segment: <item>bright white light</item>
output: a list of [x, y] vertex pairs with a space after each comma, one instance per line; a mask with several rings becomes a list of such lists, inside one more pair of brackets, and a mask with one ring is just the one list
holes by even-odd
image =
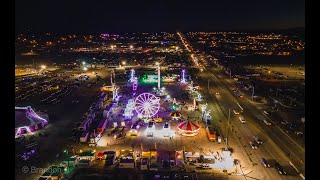
[[97, 146], [102, 147], [106, 147], [107, 145], [107, 139], [103, 138], [102, 138], [97, 142]]
[[84, 67], [83, 70], [86, 71], [89, 69], [86, 67]]
[[124, 61], [122, 61], [122, 65], [126, 65], [126, 62]]
[[168, 95], [165, 97], [170, 98], [170, 95]]
[[154, 64], [158, 65], [161, 63], [157, 62]]
[[160, 89], [165, 90], [165, 87], [163, 87]]
[[159, 100], [155, 95], [148, 93], [142, 93], [144, 94], [140, 94], [135, 100], [135, 109], [137, 113], [143, 117], [149, 118], [147, 117], [152, 117], [156, 114], [158, 113], [160, 106]]
[[20, 133], [23, 128], [26, 129], [27, 133], [33, 134], [28, 126], [22, 126], [24, 127], [19, 127], [15, 135], [15, 136], [19, 136], [17, 135], [20, 134]]
[[85, 65], [87, 63], [83, 61], [82, 64]]
[[45, 65], [41, 65], [41, 69], [46, 69], [46, 66]]
[[133, 45], [130, 45], [130, 49], [133, 49]]

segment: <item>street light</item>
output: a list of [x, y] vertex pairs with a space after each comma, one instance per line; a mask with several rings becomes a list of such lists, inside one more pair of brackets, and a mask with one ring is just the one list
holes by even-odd
[[45, 65], [41, 65], [41, 69], [44, 69], [42, 70], [46, 69], [46, 66]]
[[226, 144], [225, 142], [226, 146], [226, 149], [228, 149], [228, 140], [230, 125], [230, 120], [231, 108], [229, 108], [228, 117], [228, 124], [227, 133]]
[[124, 61], [122, 61], [122, 65], [126, 65], [126, 62]]
[[254, 86], [252, 86], [253, 90], [252, 95], [252, 102], [254, 98]]
[[86, 67], [84, 67], [83, 70], [86, 71], [89, 69]]
[[87, 63], [83, 61], [82, 64], [85, 65]]
[[133, 45], [128, 46], [131, 48], [129, 49], [133, 49]]

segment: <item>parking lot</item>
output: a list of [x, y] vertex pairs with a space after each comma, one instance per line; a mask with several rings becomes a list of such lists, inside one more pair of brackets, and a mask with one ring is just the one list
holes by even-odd
[[[43, 77], [43, 82], [36, 79], [33, 80], [37, 83], [33, 86], [24, 86], [33, 82], [30, 82], [17, 85], [24, 90], [20, 92], [28, 92], [32, 94], [31, 96], [27, 96], [28, 100], [22, 100], [16, 99], [18, 105], [22, 106], [31, 105], [37, 111], [45, 112], [49, 114], [49, 123], [47, 127], [31, 135], [26, 135], [26, 139], [16, 142], [16, 156], [23, 152], [25, 144], [29, 144], [33, 142], [37, 143], [36, 151], [32, 157], [26, 161], [22, 161], [18, 155], [16, 159], [16, 167], [17, 178], [25, 176], [21, 171], [21, 167], [26, 165], [40, 167], [47, 167], [51, 164], [59, 161], [63, 156], [63, 150], [69, 142], [73, 141], [69, 138], [72, 134], [72, 129], [76, 123], [80, 121], [83, 115], [89, 108], [89, 107], [100, 92], [101, 94], [100, 87], [104, 84], [111, 83], [107, 71], [102, 71], [97, 69], [96, 72], [103, 78], [99, 82], [92, 72], [89, 72], [80, 74], [80, 70], [69, 71], [62, 74], [61, 70], [48, 73], [48, 76]], [[39, 89], [45, 85], [50, 86], [59, 86], [59, 89], [52, 89], [40, 90], [35, 92], [34, 89]], [[91, 76], [88, 80], [84, 80], [80, 83], [74, 80], [85, 74]], [[90, 88], [86, 84], [96, 82], [94, 86]], [[40, 101], [47, 98], [54, 101]], [[28, 174], [36, 178], [37, 174]], [[39, 135], [39, 133], [43, 133], [44, 131], [46, 135]]]

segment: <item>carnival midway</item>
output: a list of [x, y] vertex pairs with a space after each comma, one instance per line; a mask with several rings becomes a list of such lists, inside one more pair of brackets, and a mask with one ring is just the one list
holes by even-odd
[[[66, 158], [59, 163], [51, 166], [63, 168], [62, 174], [45, 172], [38, 177], [52, 177], [56, 176], [71, 177], [83, 168], [103, 168], [107, 166], [114, 166], [118, 168], [130, 168], [144, 171], [145, 170], [159, 171], [163, 169], [168, 169], [180, 171], [190, 171], [194, 172], [201, 171], [216, 174], [241, 174], [241, 168], [232, 154], [232, 150], [228, 147], [227, 140], [216, 125], [217, 120], [212, 118], [211, 110], [208, 106], [207, 101], [200, 92], [199, 86], [194, 83], [186, 68], [180, 68], [175, 73], [162, 72], [161, 63], [155, 63], [152, 70], [129, 69], [125, 71], [127, 79], [125, 83], [119, 84], [116, 79], [117, 69], [110, 70], [110, 85], [101, 87], [101, 93], [92, 111], [86, 114], [85, 118], [73, 130], [78, 138], [75, 145], [65, 147], [62, 154]], [[38, 115], [30, 107], [16, 107], [16, 124], [15, 135], [17, 139], [22, 135], [31, 135], [51, 123], [46, 115]]]

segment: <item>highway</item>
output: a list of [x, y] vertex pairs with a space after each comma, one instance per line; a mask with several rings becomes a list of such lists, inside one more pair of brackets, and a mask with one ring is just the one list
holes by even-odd
[[[267, 119], [268, 121], [272, 122], [272, 120], [260, 110], [255, 105], [250, 99], [250, 97], [245, 97], [241, 99], [237, 97], [235, 98], [232, 93], [231, 89], [235, 88], [233, 84], [232, 84], [227, 80], [222, 80], [216, 77], [213, 73], [218, 74], [217, 70], [213, 69], [211, 74], [213, 78], [210, 79], [217, 83], [221, 87], [225, 87], [225, 91], [228, 91], [230, 96], [225, 97], [227, 102], [232, 102], [232, 99], [239, 104], [244, 108], [244, 112], [243, 116], [247, 116], [252, 125], [258, 129], [256, 130], [262, 131], [269, 136], [280, 149], [287, 154], [290, 153], [290, 160], [300, 171], [304, 172], [304, 166], [301, 162], [301, 158], [304, 162], [305, 158], [305, 149], [299, 144], [292, 139], [282, 130], [273, 122], [273, 126], [266, 126], [263, 121], [263, 120]], [[264, 105], [260, 105], [260, 107], [262, 106]]]
[[[301, 179], [289, 164], [289, 159], [284, 153], [283, 148], [287, 148], [288, 144], [282, 143], [286, 139], [276, 134], [280, 132], [274, 131], [275, 127], [268, 127], [260, 121], [256, 119], [263, 117], [263, 116], [259, 110], [255, 110], [253, 106], [242, 102], [243, 98], [241, 101], [234, 97], [232, 91], [222, 82], [223, 80], [214, 77], [211, 72], [205, 71], [198, 74], [198, 81], [200, 86], [204, 88], [202, 91], [209, 101], [208, 103], [214, 118], [222, 118], [222, 122], [218, 124], [224, 135], [225, 138], [228, 134], [227, 127], [228, 112], [230, 107], [231, 114], [230, 112], [229, 146], [234, 149], [235, 153], [241, 150], [233, 147], [243, 148], [241, 157], [247, 155], [250, 163], [245, 165], [253, 170], [252, 175], [254, 178], [271, 179]], [[264, 168], [260, 162], [261, 158], [267, 159], [272, 166], [276, 160], [282, 165], [287, 173], [287, 176], [279, 175], [275, 168]], [[257, 150], [253, 150], [248, 142], [253, 141], [253, 136], [258, 136], [264, 143], [259, 146]], [[241, 115], [245, 118], [247, 124], [241, 124], [238, 118], [239, 115], [235, 115], [233, 112], [234, 109], [240, 112], [240, 108], [237, 104], [238, 102], [244, 110]], [[207, 89], [208, 85], [208, 79], [210, 79], [209, 90]], [[219, 92], [219, 95], [215, 95], [215, 92]], [[282, 142], [281, 147], [277, 144]], [[219, 122], [220, 119], [213, 119]], [[232, 131], [232, 126], [234, 130]], [[295, 162], [291, 159], [293, 163]]]
[[[272, 120], [262, 113], [263, 105], [257, 105], [251, 101], [248, 97], [241, 98], [236, 96], [232, 90], [236, 88], [229, 80], [221, 75], [219, 70], [215, 68], [199, 68], [203, 66], [199, 63], [195, 63], [196, 67], [193, 71], [192, 74], [196, 76], [197, 81], [201, 87], [201, 91], [206, 98], [214, 120], [214, 123], [217, 123], [225, 138], [229, 133], [228, 141], [229, 147], [233, 149], [235, 156], [239, 156], [242, 166], [249, 167], [252, 171], [249, 177], [256, 179], [302, 179], [293, 167], [290, 166], [289, 162], [290, 160], [303, 175], [305, 170], [304, 162], [305, 158], [305, 149], [297, 143], [278, 127], [273, 122], [273, 126], [268, 126], [262, 121], [265, 120], [272, 122]], [[253, 136], [258, 136], [263, 142], [263, 144], [258, 146], [258, 149], [252, 149], [249, 143], [250, 141], [254, 141]], [[287, 174], [288, 175], [280, 175], [273, 166], [275, 161], [278, 161], [284, 168]], [[239, 122], [238, 115], [233, 114], [233, 110], [241, 111], [240, 106], [244, 109], [241, 114], [247, 122], [243, 124]], [[271, 166], [271, 168], [262, 167], [261, 158], [267, 159]], [[227, 128], [229, 112], [230, 111], [229, 131]], [[182, 40], [182, 44], [187, 44], [186, 40]], [[187, 48], [188, 52], [191, 53], [190, 48]], [[184, 37], [180, 34], [179, 35], [181, 39]], [[193, 55], [190, 59], [194, 61]], [[185, 47], [190, 47], [190, 45], [185, 45]], [[219, 95], [215, 93], [219, 91]], [[248, 178], [249, 174], [245, 177]]]

